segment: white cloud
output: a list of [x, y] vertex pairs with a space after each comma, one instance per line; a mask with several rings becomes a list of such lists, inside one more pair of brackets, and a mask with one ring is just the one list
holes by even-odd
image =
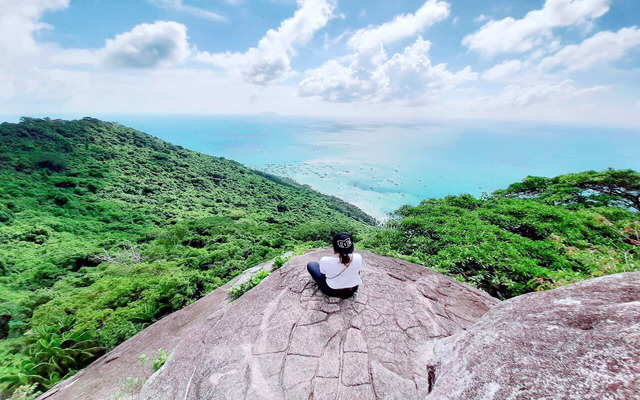
[[332, 17], [336, 5], [334, 0], [298, 0], [299, 7], [292, 17], [283, 21], [277, 30], [270, 29], [256, 46], [243, 53], [215, 53], [201, 52], [195, 57], [198, 61], [216, 66], [227, 70], [232, 74], [238, 74], [246, 80], [256, 84], [268, 84], [291, 75], [292, 70], [290, 64], [291, 59], [296, 53], [295, 47], [309, 42], [317, 31], [324, 27]]
[[57, 67], [59, 61], [72, 59], [78, 63], [92, 63], [92, 52], [62, 50], [52, 43], [38, 42], [35, 37], [39, 31], [54, 28], [40, 20], [45, 12], [65, 9], [69, 4], [69, 0], [0, 0], [0, 98], [7, 101], [0, 108], [6, 109], [15, 102], [25, 101], [32, 105], [48, 101], [56, 103], [73, 94], [75, 90], [83, 81], [82, 74], [68, 71]]
[[320, 67], [306, 72], [307, 76], [299, 85], [299, 94], [302, 96], [322, 96], [325, 100], [333, 102], [348, 102], [358, 100], [366, 96], [370, 96], [375, 90], [373, 83], [366, 80], [361, 80], [352, 69], [339, 63], [335, 60], [329, 60]]
[[524, 63], [518, 60], [507, 60], [485, 71], [482, 76], [483, 79], [493, 81], [498, 81], [503, 79], [510, 78], [517, 74], [524, 67]]
[[490, 18], [484, 14], [482, 14], [472, 20], [474, 20], [474, 22], [480, 23], [485, 21]]
[[547, 57], [540, 62], [540, 69], [547, 70], [559, 66], [572, 70], [586, 69], [599, 62], [605, 62], [618, 60], [624, 56], [626, 52], [635, 47], [640, 46], [640, 30], [636, 27], [622, 28], [618, 32], [602, 31], [587, 39], [579, 44], [566, 46], [556, 53], [551, 56]]
[[351, 69], [362, 71], [370, 71], [380, 66], [388, 58], [383, 46], [399, 40], [414, 36], [436, 23], [446, 19], [450, 13], [450, 4], [444, 1], [436, 0], [428, 0], [413, 14], [405, 14], [397, 16], [391, 21], [378, 25], [373, 25], [357, 30], [349, 40], [347, 44], [354, 52], [351, 56], [352, 61]]
[[0, 53], [2, 56], [0, 59], [0, 68], [5, 64], [14, 59], [38, 53], [41, 49], [32, 36], [38, 31], [51, 28], [50, 26], [40, 21], [44, 12], [63, 9], [69, 6], [69, 0], [0, 0]]
[[373, 48], [405, 38], [414, 36], [436, 23], [445, 19], [450, 15], [450, 4], [445, 1], [435, 0], [428, 0], [413, 14], [407, 14], [396, 16], [392, 21], [376, 26], [371, 26], [358, 30], [351, 38], [348, 43], [351, 48], [361, 51], [368, 49]]
[[425, 102], [436, 93], [476, 79], [477, 75], [468, 67], [456, 73], [447, 70], [446, 64], [433, 65], [429, 57], [430, 42], [419, 37], [412, 45], [408, 46], [401, 52], [388, 57], [384, 45], [416, 35], [432, 25], [447, 18], [450, 12], [450, 3], [437, 0], [428, 0], [413, 14], [405, 14], [395, 17], [392, 21], [377, 25], [372, 25], [356, 31], [348, 41], [348, 46], [354, 52], [344, 57], [327, 61], [320, 67], [306, 71], [304, 78], [297, 87], [301, 96], [320, 96], [329, 102], [352, 102], [361, 101], [372, 103], [398, 100], [412, 104]]
[[[18, 1], [6, 0], [0, 0], [0, 74], [4, 71], [5, 75], [11, 71], [19, 75], [24, 75], [23, 79], [32, 81], [34, 76], [44, 77], [43, 70], [34, 71], [40, 67], [78, 65], [94, 65], [96, 62], [95, 51], [79, 49], [61, 49], [55, 43], [39, 42], [35, 38], [40, 31], [54, 28], [40, 20], [45, 12], [63, 10], [69, 6], [69, 0], [22, 0]], [[19, 87], [26, 87], [30, 84], [26, 84]], [[22, 77], [17, 76], [15, 82]], [[34, 69], [33, 73], [28, 71]], [[47, 82], [42, 85], [47, 86]]]
[[485, 96], [474, 99], [472, 102], [477, 108], [508, 108], [514, 106], [528, 106], [537, 103], [543, 103], [548, 102], [553, 103], [572, 98], [580, 97], [610, 90], [611, 86], [596, 86], [584, 88], [577, 87], [574, 81], [568, 79], [556, 84], [543, 84], [530, 86], [516, 85], [510, 85], [505, 88], [502, 93], [497, 96]]
[[477, 31], [465, 37], [462, 42], [472, 50], [477, 51], [486, 56], [492, 56], [503, 53], [521, 53], [529, 51], [544, 43], [552, 37], [553, 29], [557, 27], [565, 27], [588, 23], [592, 19], [597, 18], [608, 12], [611, 0], [546, 0], [542, 9], [529, 12], [521, 19], [516, 19], [509, 17], [499, 20], [490, 20]]
[[420, 38], [413, 45], [406, 47], [402, 54], [396, 54], [389, 60], [383, 64], [380, 70], [373, 73], [384, 83], [382, 91], [382, 99], [388, 100], [405, 99], [420, 99], [426, 94], [436, 89], [448, 89], [477, 79], [477, 74], [472, 72], [469, 66], [454, 74], [447, 70], [445, 64], [432, 65], [429, 55], [431, 43]]
[[323, 43], [322, 47], [324, 51], [328, 51], [331, 48], [337, 45], [345, 39], [345, 37], [349, 35], [349, 31], [341, 33], [337, 36], [331, 38], [327, 32], [324, 33], [323, 38]]
[[217, 13], [212, 12], [204, 9], [184, 4], [182, 0], [148, 0], [151, 4], [165, 9], [174, 10], [178, 12], [182, 12], [193, 16], [219, 22], [220, 21], [224, 21], [227, 19], [225, 17]]
[[157, 21], [152, 24], [143, 23], [134, 27], [131, 31], [116, 35], [114, 39], [108, 39], [104, 48], [101, 52], [104, 65], [114, 68], [150, 68], [175, 65], [185, 61], [191, 53], [187, 38], [187, 30], [185, 26], [176, 22]]
[[336, 60], [330, 60], [318, 68], [306, 71], [306, 77], [299, 85], [299, 95], [304, 96], [322, 96], [325, 100], [333, 102], [350, 102], [355, 101], [380, 102], [403, 100], [413, 104], [424, 102], [433, 94], [476, 79], [477, 75], [469, 66], [456, 73], [448, 71], [445, 64], [433, 65], [429, 57], [430, 42], [419, 37], [415, 43], [405, 48], [403, 52], [395, 54], [389, 59], [381, 59], [371, 63], [362, 63], [355, 54], [350, 65], [344, 65]]
[[86, 84], [86, 73], [55, 68], [47, 68], [31, 67], [25, 69], [19, 73], [4, 73], [0, 70], [0, 99], [6, 99], [12, 102], [19, 102], [23, 101], [34, 105], [44, 102], [52, 102], [56, 103], [67, 99], [75, 94], [78, 89]]
[[[356, 118], [402, 119], [421, 118], [472, 118], [519, 119], [639, 124], [638, 99], [617, 91], [607, 95], [608, 86], [585, 87], [535, 66], [547, 56], [546, 67], [553, 65], [575, 69], [620, 58], [635, 46], [637, 27], [597, 34], [581, 43], [561, 48], [561, 36], [543, 35], [531, 51], [519, 59], [507, 60], [485, 71], [482, 77], [510, 85], [494, 96], [486, 96], [485, 85], [460, 85], [478, 78], [469, 66], [454, 72], [430, 59], [430, 42], [417, 36], [432, 24], [447, 18], [441, 11], [428, 17], [418, 12], [403, 16], [410, 26], [395, 26], [393, 17], [388, 23], [361, 29], [360, 38], [368, 37], [367, 45], [355, 46], [346, 43], [355, 33], [347, 30], [337, 37], [325, 36], [330, 51], [345, 44], [348, 53], [307, 72], [299, 86], [277, 84], [260, 86], [231, 79], [217, 70], [193, 64], [194, 49], [189, 45], [185, 26], [173, 22], [173, 28], [156, 23], [138, 26], [111, 39], [110, 43], [99, 49], [65, 49], [54, 43], [42, 41], [39, 31], [55, 28], [42, 22], [42, 15], [68, 7], [68, 0], [0, 0], [0, 108], [5, 115], [49, 114], [54, 117], [64, 113], [79, 116], [129, 113], [142, 114], [172, 113], [179, 114], [239, 114], [273, 112], [290, 115]], [[269, 66], [272, 54], [285, 54], [284, 67], [259, 82], [272, 82], [292, 74], [290, 62], [302, 45], [310, 41], [326, 23], [321, 16], [295, 15], [270, 32], [255, 47], [253, 55], [242, 53], [237, 68], [239, 75], [252, 82], [250, 71]], [[613, 82], [628, 81], [632, 92], [637, 72], [631, 69]], [[330, 4], [329, 19], [334, 17], [335, 0], [314, 0], [315, 4]], [[407, 38], [407, 47], [392, 51], [390, 43]], [[111, 66], [137, 67], [123, 72], [116, 68], [102, 68], [108, 61]], [[590, 17], [580, 24], [578, 34], [591, 21]], [[196, 0], [184, 0], [185, 4], [196, 4]], [[593, 76], [606, 83], [604, 76]], [[421, 10], [430, 2], [423, 0]], [[305, 7], [301, 0], [299, 11]]]

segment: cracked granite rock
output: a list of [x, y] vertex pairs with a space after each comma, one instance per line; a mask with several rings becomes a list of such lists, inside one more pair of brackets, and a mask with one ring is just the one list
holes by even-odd
[[[533, 399], [628, 400], [640, 398], [640, 273], [625, 273], [585, 281], [546, 292], [532, 293], [501, 302], [479, 291], [419, 265], [363, 252], [363, 284], [355, 296], [349, 299], [330, 298], [320, 293], [306, 271], [306, 263], [332, 253], [328, 248], [293, 258], [254, 289], [230, 304], [225, 291], [234, 281], [193, 304], [157, 322], [40, 397], [49, 400], [102, 399], [138, 400], [271, 399], [387, 400], [391, 399], [464, 400], [526, 400]], [[154, 355], [158, 348], [173, 351], [164, 366], [156, 373], [139, 362], [140, 354]], [[126, 378], [138, 378], [142, 387], [128, 387]]]
[[[120, 399], [305, 399], [357, 400], [426, 398], [430, 388], [430, 365], [434, 364], [434, 345], [436, 341], [464, 331], [500, 301], [482, 292], [421, 266], [395, 259], [363, 252], [362, 285], [356, 295], [348, 299], [330, 298], [319, 292], [306, 270], [306, 263], [332, 253], [328, 248], [295, 257], [253, 289], [231, 304], [222, 287], [192, 305], [165, 318], [128, 340], [75, 376], [61, 383], [39, 398], [48, 400], [111, 399], [120, 391]], [[139, 354], [153, 355], [158, 348], [173, 350], [165, 365], [155, 374], [145, 372], [139, 361]], [[138, 377], [146, 383], [132, 397], [126, 385], [126, 377]]]
[[486, 400], [527, 400], [532, 399], [565, 400], [640, 400], [640, 272], [612, 275], [580, 282], [549, 291], [526, 294], [506, 301], [494, 307], [466, 332], [442, 341], [436, 348], [435, 357], [439, 360], [433, 374], [434, 387], [427, 400], [454, 400], [463, 399]]

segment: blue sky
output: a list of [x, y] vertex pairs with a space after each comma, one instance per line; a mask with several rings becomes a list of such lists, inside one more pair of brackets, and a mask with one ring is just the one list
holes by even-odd
[[268, 112], [289, 115], [396, 119], [427, 118], [537, 120], [640, 125], [640, 8], [635, 0], [419, 0], [415, 1], [307, 0], [109, 0], [0, 0], [0, 113], [7, 115], [52, 114], [256, 114]]

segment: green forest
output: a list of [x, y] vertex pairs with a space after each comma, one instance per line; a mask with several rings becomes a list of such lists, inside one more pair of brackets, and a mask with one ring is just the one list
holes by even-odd
[[346, 231], [354, 233], [358, 248], [417, 262], [505, 299], [528, 292], [551, 289], [569, 283], [606, 274], [640, 270], [640, 174], [631, 170], [587, 171], [550, 178], [530, 176], [502, 190], [476, 198], [467, 194], [426, 200], [415, 206], [402, 206], [383, 225], [354, 206], [287, 179], [255, 171], [236, 162], [191, 151], [118, 124], [90, 118], [73, 121], [24, 118], [19, 124], [0, 123], [0, 393], [0, 397], [46, 390], [154, 322], [204, 296], [248, 268], [289, 251], [297, 252], [328, 245], [333, 232]]

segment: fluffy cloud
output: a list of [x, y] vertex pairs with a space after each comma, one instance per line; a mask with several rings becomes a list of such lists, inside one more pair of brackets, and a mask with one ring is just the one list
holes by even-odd
[[[198, 53], [188, 42], [186, 27], [175, 22], [144, 24], [109, 39], [101, 49], [65, 49], [54, 43], [41, 41], [39, 31], [55, 28], [42, 22], [42, 15], [69, 7], [69, 0], [0, 0], [0, 108], [5, 114], [66, 113], [77, 115], [131, 113], [183, 113], [188, 114], [277, 112], [282, 114], [374, 118], [412, 118], [417, 117], [523, 119], [604, 122], [639, 124], [637, 96], [626, 96], [636, 88], [637, 73], [632, 66], [624, 71], [611, 95], [607, 95], [608, 86], [585, 87], [582, 83], [562, 79], [573, 75], [573, 71], [623, 57], [639, 46], [639, 27], [601, 32], [573, 45], [562, 47], [564, 29], [553, 30], [557, 27], [576, 26], [572, 33], [583, 34], [597, 16], [606, 13], [610, 0], [547, 0], [542, 9], [531, 12], [522, 18], [480, 22], [479, 29], [467, 39], [469, 48], [487, 55], [523, 51], [525, 55], [500, 58], [499, 63], [481, 74], [490, 83], [460, 86], [479, 77], [470, 67], [452, 70], [430, 58], [430, 42], [418, 36], [432, 25], [449, 17], [449, 4], [443, 0], [422, 0], [414, 13], [389, 18], [388, 22], [354, 31], [347, 29], [325, 37], [328, 52], [346, 49], [346, 55], [336, 56], [306, 72], [299, 85], [271, 84], [295, 73], [290, 63], [298, 50], [312, 39], [335, 15], [336, 0], [299, 0], [295, 14], [270, 31], [251, 49], [242, 53]], [[496, 40], [514, 44], [495, 45], [490, 40], [476, 48], [472, 36], [487, 31], [492, 24], [503, 25], [505, 31], [495, 30]], [[185, 4], [197, 4], [196, 0], [148, 0], [159, 6], [194, 15], [197, 10], [188, 11]], [[244, 78], [245, 82], [229, 79], [217, 69], [194, 63], [196, 54], [199, 60]], [[593, 80], [606, 82], [609, 77], [594, 71]], [[497, 89], [496, 94], [484, 90]], [[256, 89], [255, 83], [265, 84]]]
[[304, 96], [322, 96], [325, 100], [333, 102], [347, 102], [356, 101], [379, 102], [395, 100], [406, 100], [412, 103], [419, 103], [425, 101], [429, 96], [442, 90], [449, 89], [461, 84], [477, 79], [477, 74], [467, 67], [456, 73], [448, 71], [445, 64], [433, 65], [429, 57], [430, 42], [419, 37], [415, 43], [405, 48], [403, 52], [395, 54], [389, 59], [381, 60], [369, 70], [370, 64], [363, 68], [363, 64], [355, 54], [350, 65], [344, 65], [335, 60], [330, 60], [320, 67], [306, 72], [306, 77], [299, 85], [299, 95]]
[[325, 100], [333, 102], [347, 102], [354, 101], [372, 94], [375, 90], [372, 82], [360, 79], [352, 69], [339, 63], [335, 60], [330, 60], [318, 68], [306, 72], [307, 76], [298, 86], [300, 96], [322, 96]]
[[60, 49], [54, 44], [37, 42], [34, 37], [39, 31], [53, 28], [40, 20], [44, 12], [65, 9], [69, 4], [69, 0], [23, 0], [19, 1], [5, 0], [0, 0], [0, 59], [0, 99], [6, 99], [8, 104], [2, 105], [2, 110], [8, 106], [22, 102], [33, 104], [50, 101], [56, 102], [73, 94], [78, 85], [82, 84], [83, 80], [80, 73], [69, 72], [55, 67], [58, 55], [63, 58], [67, 55], [82, 63], [88, 60], [79, 52], [72, 53]]
[[482, 78], [486, 80], [497, 81], [514, 76], [516, 74], [523, 68], [524, 64], [522, 61], [516, 60], [507, 60], [487, 70], [483, 73]]
[[37, 53], [41, 50], [33, 37], [34, 33], [43, 29], [51, 28], [50, 26], [40, 21], [42, 14], [46, 11], [64, 9], [69, 5], [69, 0], [22, 0], [18, 1], [10, 0], [0, 0], [0, 53], [4, 62], [0, 61], [0, 68], [10, 60]]
[[450, 5], [444, 1], [428, 0], [415, 13], [398, 16], [391, 21], [377, 26], [372, 26], [356, 31], [348, 41], [348, 45], [354, 52], [343, 58], [327, 61], [321, 67], [306, 71], [306, 77], [300, 83], [298, 88], [300, 96], [320, 96], [327, 101], [336, 102], [349, 102], [353, 101], [380, 102], [395, 100], [403, 100], [413, 104], [423, 102], [435, 93], [477, 79], [477, 75], [468, 67], [456, 73], [448, 71], [445, 64], [433, 65], [429, 57], [431, 42], [424, 40], [420, 37], [411, 45], [406, 47], [402, 53], [397, 53], [389, 58], [385, 50], [384, 45], [415, 35], [437, 22], [449, 17]]
[[184, 25], [174, 22], [158, 21], [153, 24], [141, 24], [134, 27], [131, 31], [116, 35], [114, 39], [108, 39], [102, 53], [102, 61], [106, 66], [116, 68], [149, 68], [174, 65], [185, 61], [191, 53], [188, 42], [186, 29]]
[[556, 84], [543, 84], [530, 86], [514, 85], [510, 85], [505, 88], [502, 93], [497, 96], [486, 96], [477, 98], [472, 101], [476, 108], [492, 109], [493, 108], [508, 108], [514, 106], [526, 106], [538, 103], [550, 102], [553, 103], [571, 98], [580, 97], [609, 90], [611, 86], [596, 86], [585, 88], [578, 88], [573, 80], [568, 79]]
[[570, 45], [566, 46], [552, 56], [547, 57], [540, 62], [540, 69], [547, 70], [558, 66], [562, 66], [571, 70], [586, 69], [599, 62], [615, 61], [623, 57], [627, 51], [635, 47], [640, 46], [640, 31], [637, 27], [622, 28], [618, 32], [604, 31], [600, 32], [576, 45]]
[[357, 50], [364, 51], [369, 48], [394, 42], [401, 39], [414, 36], [436, 23], [449, 17], [450, 11], [450, 4], [444, 1], [436, 0], [428, 0], [413, 14], [407, 14], [396, 16], [392, 21], [376, 26], [370, 26], [366, 28], [358, 30], [351, 38], [348, 43], [350, 47]]
[[448, 71], [445, 64], [433, 65], [429, 57], [431, 42], [423, 40], [420, 36], [414, 44], [405, 48], [403, 53], [395, 55], [374, 72], [373, 77], [380, 82], [380, 100], [410, 99], [420, 99], [431, 91], [439, 89], [448, 89], [467, 82], [477, 79], [477, 74], [471, 71], [469, 66], [456, 73]]
[[257, 84], [268, 84], [288, 76], [291, 72], [290, 60], [295, 54], [295, 46], [304, 44], [310, 41], [316, 32], [325, 26], [332, 17], [336, 5], [334, 0], [298, 0], [299, 7], [292, 17], [283, 21], [277, 30], [270, 29], [256, 46], [243, 53], [234, 53], [228, 52], [211, 54], [207, 52], [201, 52], [195, 57], [198, 61], [225, 69], [233, 74], [238, 74], [249, 82]]
[[227, 19], [225, 17], [219, 14], [200, 8], [184, 4], [182, 0], [147, 0], [152, 4], [159, 7], [185, 13], [199, 18], [202, 18], [214, 21], [224, 21]]
[[471, 49], [477, 51], [486, 56], [492, 56], [503, 53], [521, 53], [529, 51], [542, 44], [552, 36], [553, 29], [557, 27], [565, 27], [580, 24], [587, 24], [590, 20], [601, 16], [608, 12], [611, 0], [546, 0], [542, 9], [529, 12], [521, 19], [516, 19], [509, 17], [499, 20], [490, 20], [477, 31], [465, 37], [462, 42]]

